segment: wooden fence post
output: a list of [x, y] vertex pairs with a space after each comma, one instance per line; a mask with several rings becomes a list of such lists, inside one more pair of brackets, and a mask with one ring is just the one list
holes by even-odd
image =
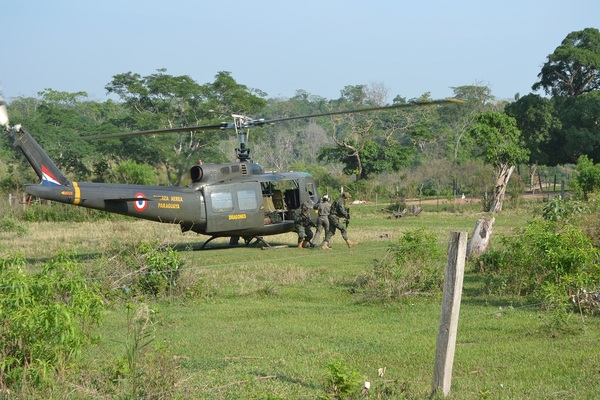
[[459, 314], [463, 283], [465, 262], [466, 258], [467, 236], [467, 232], [452, 232], [448, 248], [448, 254], [444, 287], [440, 325], [437, 340], [435, 361], [434, 368], [434, 376], [431, 397], [440, 389], [443, 395], [447, 396], [450, 392], [453, 362], [454, 358]]

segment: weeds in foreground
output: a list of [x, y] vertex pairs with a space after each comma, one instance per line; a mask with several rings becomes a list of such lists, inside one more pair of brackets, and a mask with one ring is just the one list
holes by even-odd
[[57, 258], [46, 263], [40, 272], [35, 274], [24, 274], [26, 263], [21, 256], [0, 260], [0, 388], [17, 388], [25, 385], [40, 386], [52, 385], [52, 376], [58, 370], [68, 365], [92, 339], [90, 333], [91, 326], [99, 323], [103, 306], [97, 286], [86, 281], [82, 265], [66, 254], [61, 254]]
[[407, 230], [396, 244], [390, 246], [383, 258], [374, 260], [372, 272], [358, 276], [355, 280], [355, 290], [365, 300], [392, 300], [413, 294], [435, 292], [439, 291], [443, 284], [443, 259], [436, 242], [436, 237], [423, 229]]

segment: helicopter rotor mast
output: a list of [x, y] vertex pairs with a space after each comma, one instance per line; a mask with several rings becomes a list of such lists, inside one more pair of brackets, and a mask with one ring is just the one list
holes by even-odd
[[238, 161], [243, 162], [252, 161], [250, 154], [250, 150], [246, 145], [249, 135], [249, 128], [252, 121], [249, 117], [243, 115], [233, 114], [235, 130], [238, 136], [239, 144], [239, 148], [236, 149], [236, 154]]

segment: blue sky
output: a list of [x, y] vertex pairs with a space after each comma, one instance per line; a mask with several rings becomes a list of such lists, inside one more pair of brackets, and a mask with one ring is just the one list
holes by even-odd
[[201, 0], [111, 0], [95, 1], [73, 0], [0, 0], [2, 23], [2, 62], [0, 66], [0, 82], [6, 97], [33, 96], [45, 88], [70, 92], [86, 91], [93, 100], [106, 100], [105, 86], [114, 75], [130, 71], [145, 76], [165, 67], [170, 75], [188, 75], [201, 84], [212, 82], [218, 71], [229, 71], [238, 83], [264, 91], [271, 97], [291, 97], [300, 89], [328, 99], [337, 98], [346, 85], [383, 84], [388, 91], [388, 103], [397, 95], [411, 99], [430, 91], [433, 98], [450, 97], [453, 87], [474, 84], [490, 85], [493, 95], [501, 99], [511, 99], [517, 93], [528, 94], [546, 58], [570, 32], [590, 27], [600, 28], [600, 0], [575, 0], [571, 2], [548, 0], [461, 1], [345, 0], [262, 1], [238, 0], [205, 1]]

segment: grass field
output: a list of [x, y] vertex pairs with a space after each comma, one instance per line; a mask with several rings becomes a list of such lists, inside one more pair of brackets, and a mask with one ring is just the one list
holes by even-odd
[[[194, 297], [175, 296], [162, 299], [141, 298], [133, 301], [133, 308], [148, 304], [153, 322], [148, 328], [155, 339], [149, 346], [137, 349], [140, 369], [136, 380], [146, 398], [238, 399], [303, 399], [334, 398], [326, 365], [334, 363], [372, 385], [369, 393], [348, 398], [421, 399], [429, 397], [433, 376], [433, 366], [441, 305], [441, 293], [412, 296], [392, 302], [364, 302], [353, 290], [355, 278], [371, 270], [375, 259], [380, 259], [405, 231], [422, 227], [436, 235], [438, 246], [445, 250], [451, 231], [472, 231], [479, 216], [475, 207], [464, 207], [453, 212], [431, 212], [440, 206], [428, 205], [420, 216], [390, 219], [374, 205], [354, 206], [349, 235], [361, 245], [348, 250], [337, 234], [332, 243], [333, 251], [289, 247], [266, 252], [255, 246], [227, 248], [224, 241], [214, 240], [208, 250], [195, 251], [206, 237], [180, 233], [178, 227], [141, 221], [117, 221], [93, 223], [31, 223], [23, 237], [2, 233], [1, 255], [22, 252], [34, 269], [61, 251], [71, 251], [92, 270], [105, 269], [109, 274], [112, 254], [123, 244], [144, 241], [173, 246], [186, 263], [179, 281], [194, 289]], [[569, 329], [558, 333], [545, 328], [548, 316], [529, 299], [488, 296], [483, 291], [483, 277], [467, 271], [464, 285], [450, 399], [594, 399], [600, 392], [600, 318], [572, 315]], [[131, 340], [131, 310], [122, 303], [112, 302], [97, 333], [99, 341], [84, 353], [76, 368], [66, 373], [56, 397], [81, 398], [131, 398], [130, 380], [119, 371]], [[532, 216], [531, 208], [520, 211], [508, 210], [497, 216], [492, 246], [498, 236], [514, 234], [514, 228]], [[297, 236], [288, 234], [270, 238], [272, 244], [294, 244]], [[113, 382], [105, 382], [108, 375], [114, 376]], [[439, 269], [446, 267], [442, 258]]]

